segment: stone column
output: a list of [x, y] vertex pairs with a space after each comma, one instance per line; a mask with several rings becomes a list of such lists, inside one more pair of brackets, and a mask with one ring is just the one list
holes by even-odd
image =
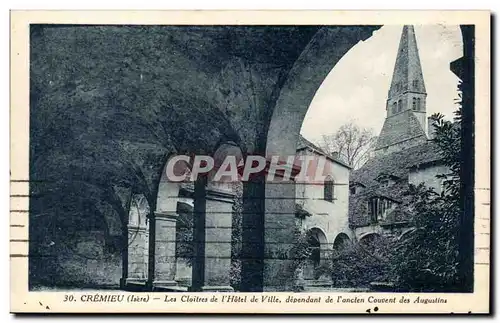
[[174, 212], [155, 212], [153, 221], [155, 221], [154, 229], [155, 227], [154, 266], [153, 290], [165, 288], [167, 289], [178, 286], [174, 279], [175, 278], [176, 264], [175, 254], [176, 242], [176, 226], [177, 214]]
[[266, 181], [265, 186], [265, 195], [264, 204], [265, 208], [264, 221], [264, 250], [263, 291], [292, 291], [296, 289], [301, 282], [296, 275], [302, 269], [296, 267], [294, 259], [297, 255], [293, 254], [294, 245], [297, 243], [295, 233], [296, 229], [300, 229], [300, 223], [296, 217], [297, 207], [297, 197], [295, 176], [300, 172], [301, 164], [287, 165], [286, 169], [290, 171], [291, 177], [283, 177], [284, 173], [277, 172], [273, 181]]
[[287, 182], [283, 181], [281, 182], [266, 183], [265, 192], [264, 242], [264, 254], [265, 262], [263, 278], [263, 291], [290, 291], [294, 290], [296, 284], [295, 277], [296, 268], [294, 266], [294, 256], [292, 249], [296, 242], [294, 233], [297, 223], [295, 214], [296, 210], [296, 197], [295, 184], [292, 180]]
[[235, 195], [230, 191], [213, 186], [206, 189], [205, 239], [205, 258], [203, 291], [234, 291], [230, 284], [231, 256], [232, 211]]
[[265, 176], [261, 174], [257, 174], [252, 180], [243, 183], [242, 241], [241, 260], [242, 266], [240, 287], [242, 292], [263, 292], [264, 256], [264, 247], [265, 243], [264, 239], [265, 197]]
[[[294, 230], [296, 223], [295, 211], [296, 197], [295, 184], [292, 179], [285, 181], [278, 171], [273, 182], [266, 182], [267, 173], [263, 172], [254, 176], [248, 181], [244, 183], [243, 195], [242, 242], [242, 276], [241, 291], [248, 292], [279, 291], [293, 290], [295, 286], [294, 271], [292, 267], [293, 262], [291, 258], [290, 251], [294, 244]], [[292, 178], [298, 171], [294, 166], [291, 170]]]

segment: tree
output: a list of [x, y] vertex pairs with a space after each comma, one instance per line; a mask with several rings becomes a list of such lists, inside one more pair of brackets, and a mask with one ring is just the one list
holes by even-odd
[[321, 142], [319, 146], [328, 153], [332, 155], [337, 152], [341, 158], [356, 169], [362, 166], [367, 160], [375, 142], [376, 137], [374, 135], [372, 129], [362, 128], [351, 121], [341, 126], [336, 133], [329, 135], [323, 135]]

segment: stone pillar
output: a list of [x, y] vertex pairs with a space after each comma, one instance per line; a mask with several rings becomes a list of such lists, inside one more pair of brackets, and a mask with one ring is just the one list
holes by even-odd
[[234, 291], [230, 285], [231, 249], [232, 207], [234, 200], [234, 194], [228, 191], [212, 186], [207, 189], [205, 180], [200, 180], [195, 184], [194, 205], [194, 242], [195, 240], [193, 271], [191, 291], [197, 292], [200, 291]]
[[174, 279], [175, 278], [176, 264], [175, 254], [176, 240], [176, 226], [177, 214], [174, 212], [155, 212], [153, 221], [155, 221], [154, 229], [155, 227], [154, 266], [153, 290], [165, 288], [167, 289], [178, 286]]
[[291, 291], [295, 289], [296, 285], [296, 272], [298, 268], [294, 267], [294, 258], [297, 256], [292, 253], [293, 248], [296, 243], [295, 230], [297, 223], [295, 214], [296, 210], [296, 195], [295, 184], [293, 181], [281, 182], [276, 181], [272, 183], [266, 183], [265, 190], [265, 207], [264, 230], [264, 255], [265, 261], [263, 279], [263, 291]]
[[296, 189], [297, 184], [295, 178], [301, 169], [301, 163], [296, 162], [292, 165], [284, 166], [283, 170], [287, 169], [290, 173], [291, 177], [283, 177], [284, 173], [277, 172], [273, 181], [266, 181], [265, 192], [264, 241], [264, 254], [263, 291], [291, 291], [296, 290], [301, 281], [297, 278], [302, 269], [296, 266], [294, 247], [297, 243], [296, 238], [296, 231], [301, 229], [302, 224], [297, 217], [297, 193]]
[[201, 291], [204, 285], [205, 251], [205, 226], [206, 204], [206, 178], [202, 176], [198, 178], [194, 184], [193, 205], [193, 251], [192, 274], [192, 282], [190, 290], [196, 292]]
[[242, 292], [263, 292], [264, 256], [264, 232], [265, 204], [265, 177], [261, 174], [256, 174], [252, 180], [243, 183], [242, 241], [241, 260], [242, 266], [240, 287]]
[[[266, 172], [255, 174], [249, 181], [243, 183], [242, 254], [242, 274], [241, 291], [248, 292], [279, 291], [292, 291], [295, 287], [295, 272], [292, 264], [294, 263], [290, 251], [295, 242], [294, 231], [296, 225], [295, 209], [296, 197], [294, 180], [285, 181], [281, 175], [277, 172], [273, 182], [266, 182]], [[292, 178], [298, 171], [294, 166], [291, 170]]]
[[215, 187], [211, 187], [206, 189], [205, 240], [205, 257], [204, 280], [203, 291], [234, 291], [230, 285], [231, 251], [232, 215], [232, 209], [235, 195], [232, 192]]

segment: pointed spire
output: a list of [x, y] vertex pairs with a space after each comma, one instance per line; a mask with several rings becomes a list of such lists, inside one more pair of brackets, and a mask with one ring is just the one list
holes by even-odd
[[400, 94], [406, 92], [420, 93], [425, 94], [426, 92], [419, 56], [415, 33], [413, 26], [409, 25], [405, 25], [402, 32], [391, 85], [388, 97], [389, 99], [397, 97]]
[[426, 130], [427, 125], [426, 114], [426, 91], [419, 56], [415, 33], [413, 26], [404, 25], [402, 32], [390, 89], [386, 105], [387, 116], [381, 131], [378, 137], [375, 152], [376, 154], [397, 151], [413, 145], [419, 144], [427, 141]]

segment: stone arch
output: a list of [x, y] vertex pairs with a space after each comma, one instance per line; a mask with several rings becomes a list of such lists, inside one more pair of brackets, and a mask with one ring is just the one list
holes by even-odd
[[361, 234], [358, 239], [359, 242], [367, 243], [373, 241], [382, 237], [381, 234], [380, 234], [376, 232], [368, 232]]
[[396, 238], [401, 241], [405, 239], [409, 238], [419, 229], [414, 228], [410, 228], [410, 229], [405, 230]]
[[[305, 115], [314, 96], [328, 74], [341, 58], [357, 43], [370, 37], [380, 26], [352, 27], [342, 27], [330, 26], [323, 27], [316, 33], [295, 62], [284, 81], [279, 93], [271, 116], [267, 134], [256, 153], [265, 155], [269, 160], [274, 156], [282, 157], [295, 155], [300, 131]], [[246, 207], [245, 214], [252, 214], [253, 219], [243, 220], [244, 227], [248, 227], [243, 234], [243, 247], [247, 259], [260, 259], [256, 261], [243, 262], [242, 266], [244, 289], [250, 291], [260, 291], [266, 287], [278, 284], [289, 285], [293, 280], [293, 274], [287, 271], [292, 259], [278, 259], [263, 256], [293, 246], [293, 236], [289, 233], [294, 224], [296, 187], [290, 183], [265, 183], [265, 178], [261, 177], [254, 182], [246, 184], [244, 194], [250, 200], [262, 202], [249, 203]], [[267, 263], [264, 270], [264, 258]]]
[[322, 27], [315, 35], [298, 58], [290, 71], [286, 80], [283, 85], [276, 101], [266, 139], [266, 155], [271, 156], [275, 154], [286, 156], [295, 154], [300, 129], [312, 99], [328, 74], [342, 57], [357, 43], [370, 37], [379, 26], [367, 26], [366, 28], [354, 27]]
[[321, 265], [325, 264], [328, 258], [328, 242], [327, 237], [324, 231], [320, 228], [316, 227], [311, 227], [313, 228], [308, 229], [306, 235], [307, 239], [307, 243], [311, 254], [309, 258], [306, 262], [304, 270], [304, 278], [307, 280], [313, 280], [318, 279], [320, 275], [318, 270]]
[[339, 256], [339, 255], [348, 250], [352, 243], [349, 237], [346, 233], [339, 233], [336, 237], [333, 243], [333, 257]]
[[[243, 159], [243, 155], [242, 150], [239, 145], [232, 141], [227, 141], [219, 144], [219, 145], [213, 154], [214, 164], [214, 169], [209, 173], [208, 185], [211, 187], [216, 187], [223, 190], [232, 191], [233, 189], [232, 184], [240, 182], [240, 175], [238, 170], [238, 166]], [[227, 175], [218, 178], [217, 171], [227, 171]]]
[[133, 226], [137, 226], [144, 227], [148, 224], [148, 220], [147, 216], [149, 213], [149, 205], [146, 198], [143, 194], [133, 194], [131, 200], [129, 215], [129, 225]]
[[367, 233], [361, 236], [358, 241], [358, 245], [366, 252], [376, 257], [383, 256], [386, 252], [385, 248], [388, 241], [386, 237], [381, 234], [373, 232], [374, 233]]
[[127, 246], [128, 260], [128, 266], [127, 277], [125, 283], [127, 286], [135, 288], [141, 288], [138, 286], [145, 286], [148, 276], [149, 240], [149, 223], [148, 216], [150, 212], [147, 200], [144, 194], [131, 193], [128, 222], [127, 228], [128, 232], [128, 242]]
[[[162, 172], [158, 183], [156, 203], [156, 212], [175, 212], [177, 207], [177, 202], [179, 198], [179, 193], [182, 187], [189, 183], [187, 182], [174, 182], [170, 180], [167, 175], [167, 167], [170, 161], [171, 162], [175, 155], [171, 155], [166, 161], [162, 168]], [[190, 164], [184, 161], [177, 161], [174, 168], [174, 175], [179, 176], [185, 173], [189, 174], [191, 168]]]
[[148, 273], [148, 278], [150, 286], [153, 290], [160, 290], [178, 285], [175, 281], [177, 260], [176, 253], [178, 206], [180, 200], [186, 198], [192, 198], [193, 186], [188, 180], [191, 167], [190, 162], [183, 160], [176, 161], [172, 168], [174, 176], [187, 175], [186, 180], [182, 181], [173, 181], [167, 173], [169, 164], [176, 155], [171, 155], [166, 158], [166, 161], [162, 168], [162, 172], [159, 178], [154, 216], [154, 222], [152, 222], [150, 236], [150, 254], [149, 261], [150, 269]]

